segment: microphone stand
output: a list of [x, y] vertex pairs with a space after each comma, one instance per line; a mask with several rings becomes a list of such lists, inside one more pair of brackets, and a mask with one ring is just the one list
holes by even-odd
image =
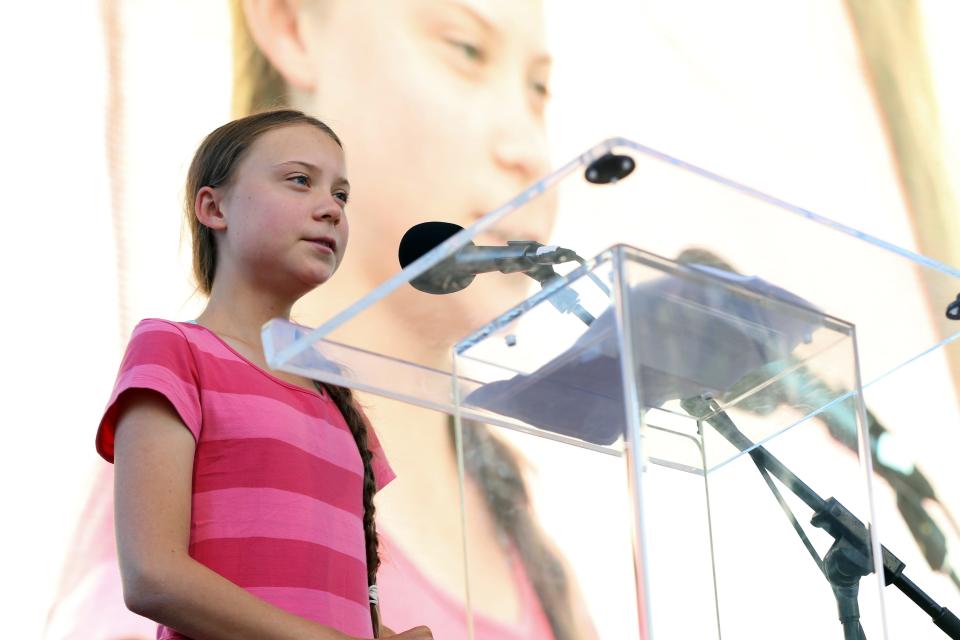
[[[814, 512], [811, 522], [814, 526], [823, 529], [834, 538], [834, 542], [822, 560], [821, 569], [831, 586], [836, 599], [844, 640], [866, 640], [859, 621], [858, 590], [860, 579], [873, 572], [868, 528], [848, 510], [834, 498], [823, 499], [762, 446], [757, 446], [742, 433], [714, 399], [702, 396], [682, 400], [681, 405], [690, 415], [708, 423], [739, 450], [748, 453], [776, 495], [776, 490], [769, 478], [769, 473], [776, 477]], [[934, 624], [954, 640], [960, 640], [960, 619], [945, 607], [941, 607], [903, 574], [904, 563], [885, 548], [881, 547], [885, 586], [894, 585], [929, 616]], [[803, 539], [811, 553], [815, 553], [809, 543]]]
[[[960, 532], [960, 527], [949, 509], [937, 495], [932, 484], [915, 464], [905, 465], [902, 460], [891, 460], [881, 448], [882, 440], [895, 437], [867, 407], [866, 418], [874, 467], [878, 476], [887, 482], [896, 495], [897, 507], [930, 568], [945, 574], [960, 591], [960, 575], [951, 564], [947, 538], [924, 504], [928, 500], [938, 505], [954, 531]], [[761, 382], [787, 372], [778, 384], [767, 386], [737, 406], [758, 415], [767, 415], [782, 403], [790, 403], [799, 408], [809, 410], [826, 405], [849, 390], [839, 387], [830, 387], [825, 381], [794, 358], [769, 363], [749, 373], [727, 390], [723, 397], [738, 397]], [[832, 437], [853, 452], [858, 450], [857, 424], [853, 414], [827, 408], [816, 417], [824, 424]]]

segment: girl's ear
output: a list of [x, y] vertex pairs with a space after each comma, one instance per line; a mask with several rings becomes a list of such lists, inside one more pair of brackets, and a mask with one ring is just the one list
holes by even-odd
[[203, 225], [215, 231], [221, 231], [227, 229], [227, 221], [220, 207], [221, 194], [213, 188], [209, 186], [204, 186], [198, 192], [195, 201], [195, 214], [199, 222]]
[[307, 49], [301, 36], [300, 23], [300, 2], [293, 0], [242, 0], [242, 7], [246, 25], [254, 42], [267, 59], [291, 86], [304, 91], [313, 91], [315, 83], [311, 61], [307, 53]]

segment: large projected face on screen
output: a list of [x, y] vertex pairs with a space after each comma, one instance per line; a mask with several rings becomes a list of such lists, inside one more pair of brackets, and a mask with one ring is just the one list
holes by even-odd
[[[923, 229], [945, 243], [953, 236], [934, 218], [914, 219], [901, 199], [895, 165], [865, 77], [863, 57], [845, 8], [861, 1], [771, 8], [758, 0], [740, 2], [737, 11], [683, 1], [419, 0], [244, 0], [150, 3], [103, 0], [95, 17], [63, 28], [58, 38], [99, 74], [94, 80], [80, 76], [70, 122], [104, 123], [106, 141], [61, 145], [81, 155], [91, 184], [103, 182], [105, 193], [74, 197], [104, 229], [102, 245], [72, 242], [82, 274], [96, 254], [108, 265], [88, 282], [118, 283], [116, 296], [97, 306], [96, 320], [124, 342], [140, 317], [194, 318], [204, 303], [187, 275], [188, 247], [179, 255], [183, 174], [202, 135], [233, 117], [283, 105], [298, 108], [327, 122], [343, 140], [350, 181], [350, 244], [336, 276], [294, 308], [293, 320], [315, 327], [398, 272], [397, 248], [404, 233], [419, 222], [438, 220], [468, 226], [595, 142], [612, 135], [624, 136], [925, 254], [910, 230]], [[486, 620], [516, 620], [528, 579], [537, 592], [526, 601], [553, 613], [552, 626], [575, 638], [630, 637], [638, 620], [622, 617], [633, 603], [628, 546], [598, 545], [599, 518], [578, 515], [612, 513], [620, 503], [576, 491], [589, 474], [553, 449], [522, 449], [507, 437], [478, 441], [494, 453], [466, 473], [472, 538], [472, 606]], [[380, 586], [389, 626], [426, 623], [423, 594], [437, 588], [457, 596], [454, 631], [437, 637], [465, 637], [460, 532], [455, 453], [446, 416], [408, 409], [373, 395], [363, 400], [399, 479], [378, 500], [379, 527], [388, 551]], [[461, 293], [433, 297], [408, 287], [331, 339], [440, 368], [449, 364], [446, 346], [490, 320], [537, 285], [521, 274], [484, 274]], [[103, 466], [86, 505], [70, 548], [46, 637], [154, 637], [156, 626], [124, 608], [113, 541], [112, 468]], [[867, 406], [917, 450], [909, 456], [931, 478], [944, 504], [957, 505], [955, 466], [947, 441], [957, 408], [946, 360], [936, 355], [867, 391]], [[601, 220], [602, 201], [540, 198], [536, 207], [477, 244], [527, 238], [547, 243], [574, 237], [585, 258], [611, 230], [667, 257], [704, 244], [658, 209]], [[904, 517], [889, 483], [880, 481], [882, 535], [909, 565], [913, 580], [955, 597], [955, 584], [927, 567]], [[788, 271], [763, 239], [783, 231], [772, 225], [764, 235], [730, 231], [743, 247], [720, 256], [748, 274], [805, 281], [804, 271]], [[544, 536], [521, 536], [499, 523], [480, 475], [496, 481], [504, 468], [515, 489], [529, 493], [534, 509], [522, 526]], [[96, 400], [86, 412], [62, 402], [59, 436], [81, 443], [61, 458], [76, 466], [94, 456], [89, 439], [101, 408]], [[925, 291], [875, 277], [889, 304], [920, 309]], [[84, 376], [75, 397], [102, 398], [112, 372]], [[901, 60], [913, 79], [925, 77], [910, 56], [891, 46], [871, 65]], [[60, 322], [66, 298], [47, 295], [36, 316]], [[839, 275], [823, 296], [845, 303], [849, 279]], [[35, 101], [55, 103], [63, 87], [48, 82]], [[567, 591], [545, 569], [568, 565]], [[677, 536], [657, 542], [660, 554], [685, 543]], [[107, 344], [90, 344], [94, 359], [104, 361]], [[50, 493], [66, 503], [66, 494], [52, 476]], [[556, 544], [559, 553], [548, 563], [536, 559]], [[497, 628], [476, 640], [511, 638]], [[34, 23], [49, 32], [49, 17], [40, 13]], [[625, 589], [610, 589], [617, 581], [626, 566]], [[410, 588], [412, 572], [422, 577], [419, 591]], [[597, 546], [616, 561], [597, 562]], [[46, 41], [24, 28], [24, 40]], [[104, 167], [90, 160], [105, 149]], [[953, 544], [958, 528], [943, 526]], [[917, 329], [934, 335], [933, 321]], [[685, 608], [690, 598], [665, 605]]]
[[[353, 187], [349, 211], [355, 228], [338, 288], [358, 297], [397, 271], [396, 248], [404, 232], [419, 221], [442, 220], [467, 226], [549, 171], [544, 119], [550, 61], [546, 48], [541, 2], [537, 0], [513, 1], [491, 0], [452, 1], [430, 0], [382, 3], [373, 1], [317, 1], [294, 8], [280, 2], [245, 2], [239, 7], [236, 45], [241, 56], [248, 50], [255, 52], [237, 72], [238, 96], [245, 90], [254, 97], [237, 110], [251, 110], [282, 101], [326, 120], [344, 140]], [[471, 286], [469, 310], [492, 315], [488, 305], [503, 298], [503, 288], [526, 288], [528, 283], [518, 276]], [[552, 224], [552, 202], [546, 199], [535, 216], [529, 216], [510, 238], [490, 238], [491, 243], [520, 238], [545, 240]], [[429, 303], [418, 299], [421, 317]], [[306, 304], [307, 317], [316, 311]]]

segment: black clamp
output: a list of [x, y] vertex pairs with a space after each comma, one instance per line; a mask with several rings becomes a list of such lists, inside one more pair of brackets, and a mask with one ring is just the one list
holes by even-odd
[[960, 294], [958, 294], [955, 300], [947, 306], [945, 314], [948, 319], [953, 320], [960, 320]]
[[590, 163], [586, 169], [584, 176], [587, 181], [596, 184], [614, 184], [632, 173], [636, 166], [635, 161], [629, 156], [616, 154], [609, 152]]

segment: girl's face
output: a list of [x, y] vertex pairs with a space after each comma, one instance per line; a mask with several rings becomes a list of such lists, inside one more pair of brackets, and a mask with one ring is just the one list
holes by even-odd
[[244, 279], [280, 293], [299, 296], [329, 279], [342, 261], [348, 238], [348, 224], [344, 210], [350, 187], [347, 181], [342, 149], [326, 133], [310, 125], [298, 124], [273, 129], [259, 136], [236, 167], [229, 183], [220, 189], [222, 196], [219, 204], [226, 226], [218, 238], [218, 278], [222, 267], [234, 271]]
[[[298, 105], [329, 123], [349, 144], [356, 197], [350, 208], [361, 224], [356, 225], [350, 271], [363, 271], [372, 287], [398, 271], [397, 248], [402, 235], [416, 223], [436, 219], [467, 226], [547, 173], [549, 169], [544, 122], [549, 62], [545, 49], [540, 1], [536, 0], [351, 0], [328, 3], [304, 3], [299, 22], [314, 81], [307, 92], [296, 95]], [[545, 201], [539, 210], [512, 222], [508, 232], [484, 242], [503, 242], [509, 239], [546, 239], [553, 222], [552, 204]], [[470, 286], [475, 302], [484, 284]]]

